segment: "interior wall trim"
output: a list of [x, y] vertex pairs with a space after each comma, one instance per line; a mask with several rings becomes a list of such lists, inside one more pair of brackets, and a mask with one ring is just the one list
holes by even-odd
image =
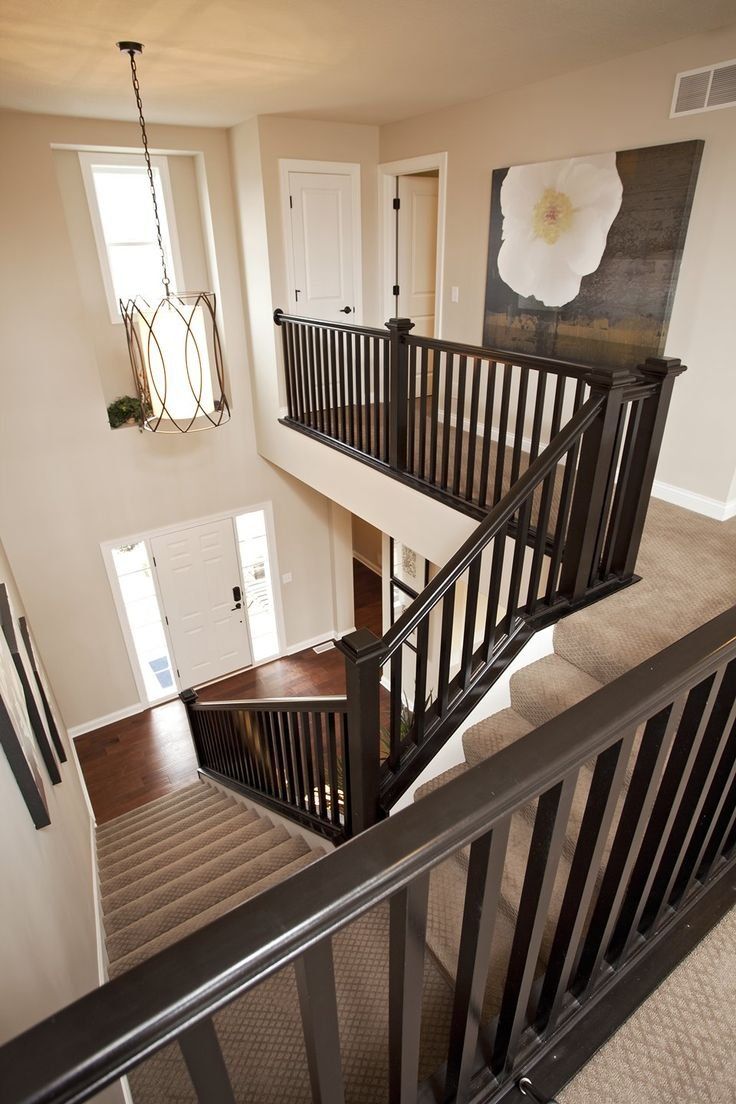
[[375, 563], [354, 549], [353, 549], [352, 554], [353, 558], [359, 562], [364, 566], [380, 577], [382, 577], [382, 569], [380, 565]]
[[736, 516], [736, 498], [724, 501], [716, 499], [655, 479], [652, 490], [652, 495], [670, 503], [719, 521], [726, 521]]
[[135, 704], [116, 711], [81, 724], [67, 728], [68, 734], [73, 739], [99, 728], [129, 717], [141, 712], [148, 707], [139, 701]]

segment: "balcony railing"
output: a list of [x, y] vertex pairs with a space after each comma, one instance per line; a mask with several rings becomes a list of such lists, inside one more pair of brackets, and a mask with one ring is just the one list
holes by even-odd
[[[73, 1004], [0, 1048], [0, 1082], [4, 1104], [80, 1104], [173, 1042], [180, 1047], [197, 1101], [234, 1104], [231, 1080], [268, 1077], [283, 1087], [280, 1099], [308, 1098], [341, 1104], [363, 1086], [352, 1080], [379, 1069], [389, 1104], [509, 1102], [523, 1076], [549, 1097], [593, 1054], [736, 900], [736, 606], [557, 717], [395, 816]], [[228, 1068], [213, 1017], [239, 998], [239, 1023], [261, 1024], [265, 1010], [258, 991], [277, 971], [294, 969], [296, 988], [283, 987], [302, 1027], [306, 1069], [296, 1067], [301, 1047], [281, 1006], [265, 1050], [240, 1037], [233, 1069]], [[373, 995], [374, 1016], [350, 1033], [338, 1002], [359, 1018], [364, 1005], [333, 967], [333, 937], [349, 940], [354, 921], [384, 914], [377, 923], [370, 970], [387, 978], [387, 992]], [[418, 1085], [424, 965], [454, 915], [447, 981], [451, 1003], [432, 1080]], [[442, 891], [442, 866], [458, 855], [467, 874], [464, 890], [448, 900]], [[369, 1067], [350, 1049], [369, 1039]], [[513, 827], [522, 823], [528, 845], [521, 850]]]

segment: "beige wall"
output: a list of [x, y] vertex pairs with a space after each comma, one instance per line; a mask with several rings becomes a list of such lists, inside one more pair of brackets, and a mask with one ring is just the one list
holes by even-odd
[[4, 112], [0, 117], [2, 143], [13, 155], [3, 159], [0, 178], [0, 230], [4, 259], [0, 279], [3, 393], [0, 441], [0, 511], [7, 554], [24, 595], [67, 725], [78, 725], [135, 705], [138, 697], [100, 553], [100, 542], [261, 502], [273, 500], [280, 572], [293, 574], [293, 582], [283, 590], [287, 646], [333, 631], [329, 502], [258, 457], [255, 444], [227, 134], [223, 131], [161, 126], [152, 128], [152, 146], [200, 154], [210, 205], [203, 213], [206, 239], [209, 227], [217, 264], [212, 274], [231, 385], [233, 421], [216, 431], [174, 437], [108, 428], [99, 359], [103, 356], [79, 282], [77, 264], [55, 167], [52, 143], [137, 148], [139, 137], [133, 124]]
[[354, 552], [364, 561], [380, 570], [382, 563], [382, 549], [383, 535], [381, 531], [359, 517], [354, 515], [352, 519], [352, 543]]
[[278, 423], [285, 404], [281, 393], [280, 332], [272, 322], [273, 309], [286, 303], [286, 274], [279, 189], [278, 158], [360, 161], [363, 204], [364, 321], [383, 324], [378, 305], [376, 265], [378, 231], [375, 210], [377, 191], [377, 129], [272, 117], [251, 119], [230, 130], [231, 155], [239, 221], [248, 335], [259, 451], [262, 455], [311, 485], [354, 514], [426, 555], [434, 563], [444, 563], [475, 526], [472, 520], [396, 481], [387, 482], [386, 476]]
[[[441, 151], [448, 152], [447, 222], [444, 276], [447, 294], [443, 312], [443, 334], [449, 339], [480, 342], [482, 329], [491, 175], [495, 167], [704, 137], [705, 148], [667, 343], [666, 354], [680, 357], [691, 369], [678, 382], [658, 473], [659, 480], [722, 502], [728, 498], [736, 465], [736, 437], [732, 424], [736, 401], [736, 374], [733, 370], [733, 304], [736, 300], [736, 216], [736, 120], [733, 108], [670, 121], [668, 116], [676, 72], [736, 57], [736, 28], [683, 40], [508, 93], [380, 128], [380, 161], [384, 162]], [[460, 287], [459, 303], [449, 302], [449, 287]]]
[[[0, 869], [2, 873], [2, 892], [0, 896], [0, 972], [2, 995], [0, 1002], [0, 1045], [98, 985], [98, 967], [90, 816], [71, 743], [62, 730], [62, 737], [67, 749], [67, 762], [60, 765], [62, 782], [52, 787], [41, 765], [51, 825], [36, 831], [5, 756], [0, 752], [0, 807], [3, 821], [0, 836]], [[15, 616], [26, 613], [3, 548], [0, 543], [0, 582], [6, 584]], [[118, 1089], [111, 1089], [104, 1098], [110, 1104], [121, 1099]]]

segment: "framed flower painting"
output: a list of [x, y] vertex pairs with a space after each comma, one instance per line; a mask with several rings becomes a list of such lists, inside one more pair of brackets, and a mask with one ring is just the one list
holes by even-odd
[[647, 357], [663, 354], [669, 319], [704, 142], [695, 140], [653, 147], [498, 169], [492, 175], [491, 212], [483, 342], [489, 348], [599, 365], [634, 367]]
[[16, 665], [4, 634], [0, 632], [0, 744], [35, 827], [39, 829], [47, 826], [50, 822], [44, 786], [34, 744], [32, 727], [28, 714], [24, 691], [18, 675]]

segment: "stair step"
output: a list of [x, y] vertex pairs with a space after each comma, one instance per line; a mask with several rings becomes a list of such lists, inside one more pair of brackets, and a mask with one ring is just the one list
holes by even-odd
[[517, 671], [510, 679], [511, 707], [519, 714], [536, 727], [554, 718], [578, 702], [600, 689], [601, 684], [590, 676], [561, 657], [553, 653]]
[[255, 855], [251, 860], [157, 909], [155, 913], [144, 916], [118, 931], [107, 939], [107, 950], [110, 961], [114, 961], [173, 927], [176, 927], [204, 911], [219, 901], [260, 880], [284, 866], [309, 850], [308, 844], [300, 837], [291, 837], [281, 825], [267, 834], [269, 843], [273, 845]]
[[147, 850], [156, 845], [176, 841], [184, 833], [206, 822], [224, 808], [234, 803], [232, 799], [219, 794], [206, 801], [204, 808], [185, 809], [180, 816], [168, 818], [162, 823], [153, 823], [150, 832], [143, 831], [141, 835], [131, 841], [121, 842], [106, 853], [98, 856], [98, 866], [103, 877], [110, 871], [137, 857], [143, 848]]
[[447, 783], [466, 772], [468, 769], [467, 763], [460, 763], [437, 775], [417, 788], [414, 794], [414, 800], [417, 801], [440, 788]]
[[110, 861], [115, 861], [139, 845], [142, 840], [151, 841], [158, 836], [193, 818], [207, 816], [214, 806], [222, 802], [224, 796], [214, 791], [210, 791], [202, 798], [192, 799], [184, 804], [165, 811], [142, 826], [132, 826], [129, 832], [122, 832], [109, 841], [98, 842], [98, 861], [101, 866]]
[[229, 801], [217, 812], [213, 812], [205, 819], [197, 819], [194, 824], [174, 834], [169, 834], [163, 839], [149, 847], [144, 846], [118, 863], [100, 870], [99, 875], [103, 893], [111, 892], [148, 873], [158, 865], [174, 861], [186, 853], [191, 852], [193, 844], [202, 843], [203, 838], [210, 830], [225, 824], [241, 814], [242, 807], [234, 801]]
[[119, 889], [102, 895], [102, 911], [107, 915], [142, 896], [146, 895], [174, 880], [191, 868], [193, 862], [205, 864], [220, 855], [258, 835], [270, 826], [270, 821], [260, 817], [252, 810], [243, 810], [243, 816], [227, 822], [220, 828], [216, 828], [213, 833], [207, 833], [208, 841], [200, 847], [201, 839], [187, 846], [180, 858], [165, 865], [157, 863], [152, 870], [140, 878], [134, 877]]
[[133, 821], [142, 819], [169, 805], [174, 805], [199, 792], [210, 787], [203, 784], [202, 779], [198, 777], [196, 781], [172, 790], [161, 797], [155, 797], [144, 805], [139, 805], [134, 809], [129, 809], [128, 813], [121, 813], [119, 817], [104, 821], [102, 825], [97, 825], [97, 837], [110, 835], [119, 828], [125, 828]]
[[181, 872], [165, 884], [143, 894], [139, 887], [135, 897], [117, 908], [105, 912], [104, 926], [108, 938], [122, 929], [170, 903], [191, 893], [244, 865], [289, 837], [284, 826], [274, 827], [271, 821], [264, 817], [254, 824], [247, 840], [237, 843], [232, 835], [228, 836], [228, 847], [205, 863], [197, 852], [184, 865], [180, 860]]
[[495, 754], [502, 749], [533, 730], [534, 726], [524, 717], [511, 708], [507, 708], [469, 727], [462, 736], [462, 741], [466, 759], [469, 766], [474, 766]]
[[317, 859], [324, 853], [321, 849], [311, 849], [307, 848], [306, 852], [264, 877], [259, 881], [245, 887], [218, 902], [175, 927], [171, 928], [115, 961], [110, 963], [109, 972], [110, 978], [116, 977], [136, 965], [228, 912], [249, 899], [279, 883]]
[[102, 824], [97, 825], [96, 832], [98, 842], [111, 838], [119, 831], [128, 829], [132, 824], [143, 823], [150, 817], [155, 817], [160, 811], [186, 801], [190, 798], [199, 794], [208, 792], [211, 788], [199, 780], [189, 785], [181, 788], [147, 803]]

